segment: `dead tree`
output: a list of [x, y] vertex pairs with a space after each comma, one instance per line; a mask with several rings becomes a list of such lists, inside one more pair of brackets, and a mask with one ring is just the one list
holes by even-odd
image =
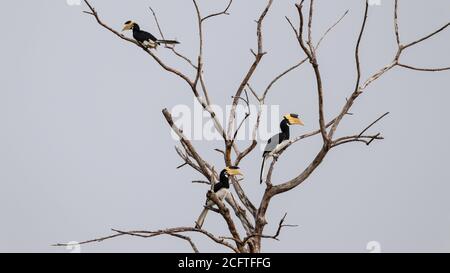
[[[438, 29], [419, 39], [408, 42], [402, 41], [398, 22], [398, 0], [394, 0], [393, 25], [398, 50], [390, 62], [366, 79], [362, 79], [359, 54], [361, 41], [363, 39], [370, 6], [368, 0], [365, 1], [364, 14], [354, 51], [356, 71], [356, 80], [354, 86], [339, 113], [332, 119], [327, 121], [324, 112], [324, 99], [323, 78], [316, 53], [325, 37], [347, 14], [346, 12], [321, 36], [317, 43], [313, 43], [314, 0], [309, 0], [306, 9], [303, 0], [294, 5], [298, 16], [297, 23], [287, 17], [287, 27], [291, 28], [299, 47], [306, 57], [301, 61], [278, 74], [260, 94], [252, 88], [250, 82], [262, 60], [267, 53], [264, 49], [263, 38], [263, 23], [274, 1], [268, 0], [256, 23], [256, 36], [257, 48], [251, 51], [254, 56], [254, 60], [243, 77], [242, 81], [233, 94], [232, 105], [226, 128], [221, 124], [211, 106], [211, 101], [204, 77], [203, 57], [204, 39], [204, 24], [218, 16], [228, 15], [234, 0], [229, 0], [224, 10], [204, 16], [196, 0], [192, 1], [195, 8], [198, 25], [198, 55], [194, 61], [179, 52], [173, 47], [166, 47], [182, 61], [188, 63], [195, 73], [195, 77], [191, 78], [176, 68], [169, 65], [152, 50], [121, 34], [105, 23], [89, 1], [84, 0], [89, 10], [84, 12], [93, 17], [98, 24], [118, 37], [143, 50], [164, 70], [175, 75], [187, 84], [187, 88], [211, 118], [224, 143], [224, 149], [215, 149], [222, 154], [226, 166], [239, 165], [241, 161], [253, 151], [258, 144], [257, 135], [260, 122], [261, 106], [266, 103], [267, 95], [276, 82], [302, 65], [310, 66], [315, 76], [317, 99], [317, 110], [319, 114], [318, 129], [286, 141], [277, 149], [270, 154], [275, 158], [271, 163], [265, 181], [265, 190], [258, 204], [250, 200], [237, 181], [233, 180], [233, 187], [236, 198], [232, 197], [223, 202], [210, 190], [206, 196], [217, 205], [218, 209], [213, 209], [222, 216], [231, 235], [225, 236], [217, 236], [206, 230], [187, 226], [152, 231], [144, 230], [125, 231], [113, 230], [114, 234], [108, 236], [82, 242], [80, 244], [99, 242], [121, 236], [133, 236], [145, 238], [168, 235], [187, 241], [194, 251], [198, 253], [198, 248], [187, 233], [199, 233], [234, 252], [239, 253], [247, 252], [256, 253], [262, 251], [262, 239], [277, 239], [282, 228], [288, 226], [284, 224], [286, 214], [279, 223], [276, 234], [268, 235], [263, 232], [267, 224], [266, 213], [272, 199], [299, 186], [313, 173], [330, 151], [338, 146], [350, 143], [359, 142], [369, 146], [372, 142], [384, 139], [380, 133], [368, 133], [375, 124], [389, 113], [384, 114], [362, 130], [352, 135], [336, 138], [335, 135], [341, 123], [359, 97], [363, 95], [369, 85], [394, 68], [431, 72], [450, 70], [450, 67], [436, 68], [421, 68], [405, 64], [400, 60], [403, 53], [416, 45], [425, 41], [443, 31], [450, 25], [449, 21]], [[322, 145], [308, 166], [299, 172], [297, 176], [288, 181], [273, 183], [272, 174], [277, 162], [276, 158], [280, 157], [290, 146], [306, 138], [321, 136]], [[176, 151], [183, 161], [183, 166], [190, 166], [204, 177], [206, 181], [196, 181], [201, 183], [212, 184], [218, 179], [216, 168], [199, 154], [192, 143], [175, 124], [169, 111], [165, 108], [162, 113], [168, 124], [180, 139], [180, 147], [176, 147]], [[248, 113], [241, 122], [236, 120], [236, 108], [242, 100], [248, 105], [249, 101], [248, 89], [260, 107], [257, 116], [257, 121], [252, 131], [252, 144], [241, 150], [235, 140], [242, 123], [249, 117]], [[164, 38], [155, 12], [151, 10], [162, 37]], [[230, 206], [236, 217], [231, 216]], [[68, 244], [57, 244], [57, 246], [64, 246]], [[246, 234], [240, 233], [241, 228]], [[199, 200], [199, 206], [204, 201]]]

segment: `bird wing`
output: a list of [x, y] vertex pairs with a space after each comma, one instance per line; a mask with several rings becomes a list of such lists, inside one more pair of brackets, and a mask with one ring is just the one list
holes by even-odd
[[281, 135], [280, 133], [271, 137], [268, 141], [266, 147], [265, 147], [263, 156], [269, 153], [275, 149], [280, 142], [280, 135]]
[[199, 229], [203, 228], [202, 227], [208, 212], [208, 209], [206, 208], [204, 208], [198, 218], [196, 222], [194, 223], [196, 223], [195, 227]]
[[216, 183], [214, 186], [214, 190], [213, 188], [214, 192], [218, 192], [222, 187], [222, 183], [220, 182]]
[[141, 41], [149, 41], [156, 42], [157, 40], [157, 38], [150, 33], [145, 31], [140, 30], [137, 34], [138, 37], [134, 37], [138, 40]]

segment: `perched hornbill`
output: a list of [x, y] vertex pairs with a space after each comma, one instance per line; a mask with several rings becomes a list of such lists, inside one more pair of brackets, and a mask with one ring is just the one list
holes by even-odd
[[179, 44], [179, 42], [175, 40], [160, 40], [158, 39], [150, 33], [147, 32], [140, 29], [139, 25], [135, 22], [130, 20], [130, 21], [125, 22], [124, 26], [122, 30], [122, 31], [131, 30], [133, 31], [133, 36], [135, 40], [139, 42], [143, 45], [147, 47], [154, 48], [158, 45], [163, 44]]
[[[232, 167], [227, 167], [223, 170], [221, 171], [218, 183], [214, 185], [214, 189], [213, 189], [215, 193], [220, 200], [223, 200], [229, 193], [229, 177], [232, 176], [238, 175], [242, 175], [238, 167], [230, 166]], [[205, 207], [198, 218], [196, 222], [196, 228], [201, 228], [203, 224], [206, 217], [208, 211], [208, 207], [212, 207], [215, 203], [211, 200], [207, 200]]]
[[271, 137], [268, 141], [263, 153], [263, 158], [260, 175], [260, 183], [264, 182], [263, 181], [263, 173], [265, 161], [269, 154], [278, 147], [279, 144], [286, 140], [289, 140], [290, 136], [290, 132], [289, 125], [304, 125], [303, 121], [299, 117], [297, 114], [285, 114], [280, 124], [281, 132]]

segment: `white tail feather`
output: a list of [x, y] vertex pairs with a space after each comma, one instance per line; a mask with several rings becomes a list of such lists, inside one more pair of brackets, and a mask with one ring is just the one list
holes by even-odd
[[208, 212], [208, 209], [206, 208], [204, 208], [197, 220], [196, 223], [196, 228], [201, 229], [203, 225], [203, 224]]
[[267, 178], [271, 163], [271, 160], [268, 159], [271, 159], [267, 156], [264, 160], [262, 164], [261, 177], [261, 183], [265, 183]]

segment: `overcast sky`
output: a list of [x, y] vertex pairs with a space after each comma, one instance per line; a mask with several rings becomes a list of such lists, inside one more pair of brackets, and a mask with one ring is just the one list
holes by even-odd
[[[153, 229], [192, 225], [203, 207], [207, 186], [190, 183], [202, 176], [188, 168], [175, 169], [182, 163], [174, 151], [175, 142], [160, 110], [182, 104], [193, 108], [193, 96], [184, 82], [164, 71], [140, 49], [119, 39], [97, 25], [93, 18], [83, 13], [84, 6], [69, 6], [65, 0], [16, 1], [3, 2], [0, 17], [3, 33], [0, 54], [0, 252], [68, 252], [65, 248], [51, 247], [53, 243], [85, 240], [112, 233], [110, 229]], [[287, 212], [287, 223], [300, 225], [283, 230], [279, 241], [264, 241], [263, 252], [367, 252], [367, 242], [378, 241], [383, 252], [450, 251], [450, 176], [447, 169], [450, 150], [448, 119], [450, 113], [449, 72], [427, 73], [395, 68], [369, 87], [356, 104], [338, 132], [338, 136], [357, 133], [384, 112], [392, 113], [370, 130], [374, 133], [381, 132], [386, 139], [370, 146], [351, 144], [334, 149], [308, 181], [292, 191], [274, 199], [268, 212], [268, 235], [276, 230], [279, 219]], [[205, 28], [205, 76], [213, 102], [223, 106], [228, 104], [253, 59], [249, 49], [256, 46], [255, 22], [267, 1], [235, 1], [230, 10], [231, 15], [212, 19]], [[337, 114], [354, 86], [355, 75], [354, 48], [363, 13], [363, 0], [318, 0], [316, 9], [313, 36], [315, 40], [348, 9], [350, 14], [327, 37], [318, 53], [325, 89], [325, 110], [328, 120]], [[148, 8], [149, 4], [155, 9], [166, 36], [180, 40], [179, 50], [194, 59], [197, 52], [197, 30], [195, 13], [191, 0], [147, 0], [121, 1], [91, 0], [106, 23], [118, 30], [129, 18], [139, 22], [142, 28], [156, 34], [157, 30]], [[264, 24], [264, 47], [267, 52], [251, 83], [260, 92], [275, 75], [304, 57], [284, 17], [296, 18], [295, 1], [275, 1]], [[268, 104], [279, 106], [280, 113], [300, 113], [307, 126], [290, 130], [294, 136], [317, 128], [317, 102], [314, 77], [311, 67], [307, 64], [281, 80], [268, 95]], [[393, 27], [393, 1], [381, 0], [381, 5], [371, 7], [366, 31], [361, 46], [363, 80], [392, 60], [396, 49]], [[449, 21], [450, 2], [446, 0], [424, 1], [400, 1], [399, 22], [401, 38], [404, 43], [428, 34]], [[121, 238], [81, 247], [83, 252], [191, 252], [189, 245], [175, 238], [165, 236], [151, 239]], [[407, 51], [402, 58], [403, 63], [421, 67], [450, 66], [450, 31], [446, 31]], [[274, 183], [279, 183], [296, 176], [311, 160], [320, 147], [320, 136], [295, 144], [281, 157], [274, 175]], [[259, 204], [264, 188], [258, 181], [261, 153], [257, 149], [240, 165], [246, 176], [242, 184], [252, 201]], [[224, 168], [221, 156], [212, 148], [221, 148], [223, 144], [215, 141], [193, 141], [200, 153], [218, 169]], [[206, 219], [204, 227], [219, 235], [227, 235], [222, 218], [212, 212]], [[172, 57], [166, 49], [161, 48], [155, 53], [191, 76], [190, 67]], [[203, 14], [222, 9], [228, 2], [199, 0]], [[228, 251], [197, 235], [193, 235], [201, 251]]]

